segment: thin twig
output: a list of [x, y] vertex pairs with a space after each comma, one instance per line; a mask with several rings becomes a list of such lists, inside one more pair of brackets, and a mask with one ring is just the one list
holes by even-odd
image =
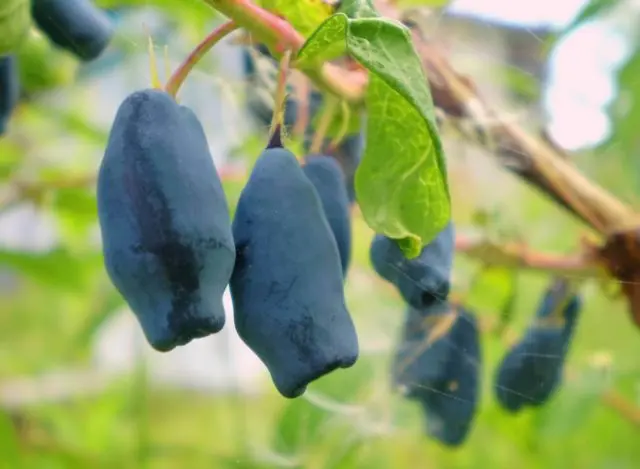
[[277, 132], [282, 132], [285, 108], [287, 100], [287, 79], [289, 70], [291, 55], [291, 51], [287, 50], [283, 55], [280, 61], [275, 96], [274, 103], [274, 107], [270, 129], [270, 135], [273, 136]]
[[175, 98], [181, 86], [193, 68], [212, 47], [229, 34], [239, 27], [234, 21], [229, 21], [216, 28], [195, 48], [178, 68], [174, 72], [168, 81], [165, 86], [165, 91]]
[[327, 133], [329, 127], [337, 111], [338, 101], [334, 96], [330, 96], [322, 114], [317, 128], [314, 134], [310, 150], [310, 154], [317, 154], [321, 151], [323, 142]]
[[608, 407], [613, 410], [626, 420], [628, 421], [637, 427], [640, 427], [640, 408], [626, 398], [615, 390], [611, 389], [603, 393], [601, 397], [602, 402]]
[[[249, 31], [258, 41], [267, 45], [276, 54], [281, 53], [286, 50], [290, 50], [295, 54], [305, 42], [305, 38], [285, 20], [255, 4], [250, 0], [204, 0], [211, 6]], [[304, 69], [305, 74], [320, 88], [353, 103], [362, 103], [367, 82], [367, 75], [360, 70], [351, 72], [331, 63], [325, 63], [318, 67]]]
[[329, 145], [329, 151], [335, 151], [340, 143], [344, 140], [348, 130], [351, 116], [350, 114], [351, 112], [348, 103], [342, 100], [341, 105], [341, 124], [339, 129], [337, 133], [331, 141]]
[[506, 267], [529, 270], [537, 270], [559, 274], [579, 275], [585, 277], [604, 278], [608, 276], [607, 272], [595, 257], [591, 257], [589, 252], [582, 253], [575, 255], [560, 255], [537, 252], [520, 243], [503, 243], [497, 244], [485, 239], [474, 239], [457, 233], [455, 243], [456, 251], [476, 259], [490, 266]]

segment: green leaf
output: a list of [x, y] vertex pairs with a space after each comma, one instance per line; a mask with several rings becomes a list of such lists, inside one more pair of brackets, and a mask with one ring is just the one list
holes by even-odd
[[104, 324], [115, 314], [121, 311], [120, 308], [126, 304], [124, 300], [114, 288], [110, 288], [104, 293], [105, 297], [93, 302], [94, 306], [92, 310], [93, 312], [83, 325], [74, 340], [70, 341], [69, 354], [80, 349], [90, 346], [92, 340], [99, 329]]
[[23, 90], [28, 94], [45, 91], [55, 88], [71, 85], [76, 77], [76, 73], [79, 67], [79, 61], [70, 53], [60, 48], [56, 48], [45, 35], [33, 28], [24, 43], [16, 53], [20, 75], [20, 83]]
[[324, 2], [315, 0], [298, 0], [294, 2], [287, 0], [260, 0], [258, 3], [264, 8], [269, 11], [276, 12], [282, 16], [299, 32], [305, 37], [312, 33], [332, 13], [332, 7], [328, 4]]
[[561, 35], [567, 35], [581, 25], [590, 21], [597, 17], [606, 13], [616, 7], [620, 0], [590, 0], [570, 24], [565, 28]]
[[56, 249], [43, 253], [38, 253], [4, 250], [0, 250], [0, 265], [11, 269], [44, 285], [55, 287], [60, 289], [76, 291], [86, 288], [89, 273], [100, 265], [101, 254], [84, 254], [76, 256], [63, 249]]
[[348, 0], [342, 2], [338, 11], [347, 15], [348, 17], [353, 19], [358, 18], [371, 18], [380, 16], [376, 10], [372, 0]]
[[288, 456], [295, 456], [299, 455], [306, 445], [313, 442], [321, 424], [331, 415], [324, 410], [303, 399], [294, 399], [283, 410], [277, 423], [275, 429], [273, 447], [276, 452], [282, 453]]
[[399, 246], [408, 258], [416, 257], [424, 246], [434, 239], [449, 221], [451, 213], [450, 198], [444, 153], [435, 122], [433, 102], [421, 62], [412, 44], [408, 29], [399, 23], [378, 17], [367, 0], [354, 1], [343, 4], [341, 11], [323, 23], [302, 47], [299, 57], [306, 63], [312, 63], [316, 57], [327, 58], [325, 49], [338, 50], [336, 43], [346, 36], [346, 51], [370, 71], [369, 83], [366, 95], [367, 118], [366, 141], [363, 157], [355, 177], [356, 194], [365, 221], [375, 231], [397, 240]]
[[97, 204], [94, 190], [86, 188], [63, 188], [55, 191], [53, 197], [53, 209], [61, 236], [67, 245], [75, 247], [85, 245], [90, 241], [89, 236], [90, 230], [97, 222]]
[[0, 6], [0, 31], [3, 31], [0, 35], [0, 56], [7, 54], [16, 50], [26, 38], [31, 26], [31, 14], [30, 10], [31, 2], [28, 0], [4, 0]]
[[332, 60], [345, 54], [347, 45], [348, 17], [344, 14], [338, 13], [325, 20], [305, 43], [296, 56], [296, 63], [298, 67], [303, 68], [315, 64]]

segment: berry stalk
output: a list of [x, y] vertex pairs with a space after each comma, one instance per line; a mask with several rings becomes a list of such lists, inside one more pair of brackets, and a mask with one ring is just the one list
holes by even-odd
[[284, 113], [286, 104], [287, 84], [287, 78], [289, 70], [291, 55], [291, 51], [287, 50], [280, 61], [277, 81], [277, 85], [274, 102], [274, 111], [272, 116], [272, 120], [270, 128], [271, 141], [274, 139], [276, 132], [280, 133], [282, 130], [284, 118]]
[[221, 40], [239, 27], [234, 21], [229, 21], [218, 27], [205, 37], [178, 68], [174, 72], [168, 81], [165, 86], [165, 91], [175, 98], [181, 86], [191, 71], [207, 52]]

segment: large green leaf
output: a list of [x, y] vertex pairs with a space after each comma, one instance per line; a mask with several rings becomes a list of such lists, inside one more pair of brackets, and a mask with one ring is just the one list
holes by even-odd
[[296, 60], [303, 67], [319, 60], [329, 60], [345, 51], [370, 71], [370, 77], [366, 95], [367, 121], [365, 150], [355, 178], [357, 198], [365, 220], [372, 229], [396, 240], [406, 256], [412, 258], [420, 253], [422, 246], [430, 242], [447, 225], [451, 214], [450, 199], [444, 154], [435, 121], [433, 102], [421, 62], [413, 46], [408, 29], [399, 23], [379, 17], [366, 0], [356, 0], [344, 3], [341, 11], [325, 21], [301, 48]]

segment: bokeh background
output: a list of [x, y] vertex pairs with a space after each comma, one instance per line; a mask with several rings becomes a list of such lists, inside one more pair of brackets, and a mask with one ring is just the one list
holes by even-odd
[[[640, 332], [631, 325], [624, 301], [612, 294], [616, 286], [590, 280], [584, 287], [585, 310], [570, 353], [564, 386], [547, 406], [512, 416], [499, 408], [492, 395], [492, 376], [510, 337], [517, 337], [526, 325], [549, 281], [548, 275], [483, 266], [461, 255], [455, 257], [454, 291], [481, 319], [486, 331], [483, 335], [483, 393], [474, 427], [466, 444], [452, 451], [425, 438], [422, 410], [389, 390], [389, 364], [405, 312], [398, 294], [373, 273], [367, 253], [373, 233], [356, 214], [354, 220], [354, 263], [347, 280], [348, 305], [357, 325], [363, 356], [352, 369], [337, 371], [313, 384], [304, 396], [291, 402], [277, 394], [262, 364], [239, 340], [233, 328], [231, 298], [225, 296], [229, 321], [224, 331], [167, 354], [154, 353], [144, 341], [135, 320], [109, 282], [102, 265], [93, 181], [117, 107], [127, 94], [150, 85], [148, 37], [152, 35], [162, 80], [221, 19], [201, 0], [99, 0], [117, 24], [117, 34], [107, 52], [93, 63], [79, 66], [71, 56], [41, 41], [20, 63], [24, 95], [0, 143], [0, 468], [308, 468], [312, 469], [515, 468], [640, 468]], [[637, 206], [640, 177], [640, 5], [632, 0], [564, 0], [528, 2], [458, 0], [441, 10], [421, 9], [427, 34], [444, 48], [457, 69], [474, 78], [487, 100], [530, 130], [544, 128], [555, 143], [566, 150], [584, 173], [630, 204]], [[488, 232], [507, 240], [524, 240], [533, 248], [558, 253], [575, 251], [587, 228], [498, 166], [482, 149], [444, 132], [457, 229]], [[200, 117], [232, 207], [264, 142], [266, 129], [248, 115], [241, 48], [231, 37], [215, 48], [188, 78], [179, 98]], [[513, 317], [506, 335], [495, 334], [491, 326], [508, 310]], [[403, 3], [418, 6], [444, 2], [414, 1]]]

